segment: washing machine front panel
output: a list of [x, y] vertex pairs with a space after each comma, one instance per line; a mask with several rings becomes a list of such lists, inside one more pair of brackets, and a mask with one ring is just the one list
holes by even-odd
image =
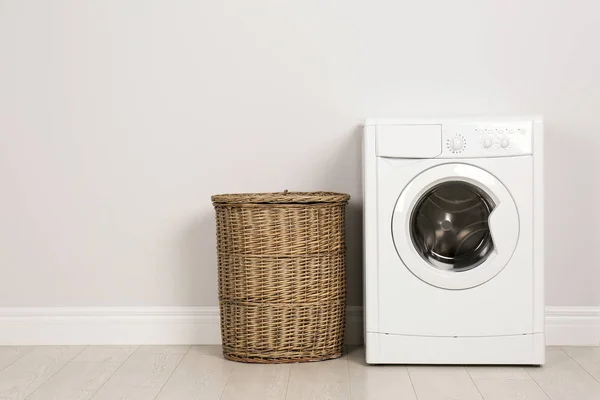
[[519, 217], [514, 200], [504, 185], [490, 173], [480, 168], [465, 163], [450, 163], [436, 166], [422, 172], [409, 182], [399, 196], [394, 209], [392, 223], [392, 237], [399, 257], [410, 271], [421, 280], [438, 288], [452, 290], [462, 290], [481, 285], [500, 273], [510, 260], [518, 243], [519, 233]]
[[[542, 364], [544, 351], [543, 228], [543, 127], [540, 118], [471, 118], [417, 120], [370, 120], [365, 124], [364, 147], [365, 330], [367, 363], [509, 363]], [[443, 286], [487, 269], [509, 248], [510, 231], [516, 226], [519, 232], [511, 258], [495, 275], [479, 284], [466, 282], [453, 288]], [[417, 181], [425, 172], [447, 164], [465, 164], [481, 171], [481, 176], [497, 178], [498, 185], [476, 178], [446, 174], [426, 183]], [[510, 201], [503, 201], [505, 188], [518, 211], [510, 213]], [[417, 276], [412, 270], [430, 271], [434, 278]], [[503, 218], [493, 221], [504, 213], [507, 218], [517, 217], [516, 225]], [[407, 250], [405, 259], [400, 257], [398, 248], [405, 245]], [[433, 284], [436, 274], [440, 276], [440, 282]], [[398, 202], [404, 192], [406, 202]], [[413, 191], [409, 197], [405, 190]]]
[[[376, 210], [377, 262], [376, 270], [377, 290], [375, 296], [377, 305], [366, 311], [372, 317], [367, 325], [368, 332], [396, 335], [442, 336], [446, 337], [516, 335], [533, 332], [534, 275], [532, 246], [533, 242], [533, 178], [532, 174], [533, 160], [529, 155], [524, 157], [459, 160], [431, 160], [378, 158], [377, 163], [377, 195], [379, 199]], [[485, 201], [494, 204], [489, 216], [493, 221], [496, 210], [504, 208], [507, 212], [501, 220], [505, 221], [518, 215], [518, 223], [494, 225], [490, 228], [491, 238], [494, 248], [483, 262], [472, 268], [457, 272], [431, 266], [418, 251], [410, 238], [410, 213], [436, 184], [456, 181], [477, 187]], [[494, 269], [492, 257], [497, 260], [504, 251], [511, 234], [499, 232], [500, 225], [512, 230], [518, 225], [518, 239], [512, 257], [489, 279], [480, 276]], [[457, 163], [467, 166], [462, 170], [478, 171], [479, 177], [470, 179], [464, 174], [449, 174], [445, 166]], [[441, 166], [446, 172], [426, 184], [416, 179], [428, 171], [441, 171]], [[518, 214], [508, 212], [511, 207], [498, 207], [499, 204], [510, 205], [507, 196], [511, 197], [518, 210]], [[399, 197], [412, 186], [411, 201], [399, 202]], [[397, 249], [403, 243], [409, 256], [401, 258]], [[486, 211], [479, 202], [475, 202], [479, 215], [486, 215]], [[392, 222], [398, 223], [400, 214], [406, 215], [403, 223], [393, 229]], [[421, 278], [412, 271], [427, 271], [428, 275]], [[399, 241], [397, 232], [403, 232], [405, 240]], [[439, 279], [438, 286], [431, 284], [434, 279]], [[439, 287], [454, 285], [453, 289]], [[510, 188], [508, 195], [502, 188]], [[406, 211], [398, 213], [403, 206]]]

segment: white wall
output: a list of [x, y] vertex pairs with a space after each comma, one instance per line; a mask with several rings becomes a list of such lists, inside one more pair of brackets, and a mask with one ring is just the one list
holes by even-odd
[[549, 305], [595, 305], [600, 303], [600, 276], [596, 254], [600, 245], [598, 204], [600, 73], [600, 8], [595, 1], [361, 1], [357, 0], [85, 1], [0, 1], [0, 306], [217, 305], [214, 224], [210, 195], [218, 192], [328, 189], [350, 193], [349, 234], [350, 304], [360, 303], [360, 145], [358, 123], [367, 116], [389, 116], [542, 113], [547, 120], [547, 297]]

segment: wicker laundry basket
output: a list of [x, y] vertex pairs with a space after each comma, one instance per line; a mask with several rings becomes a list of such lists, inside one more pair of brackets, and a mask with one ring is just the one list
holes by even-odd
[[345, 194], [322, 192], [298, 193], [286, 191], [282, 193], [228, 194], [211, 196], [216, 211], [219, 290], [223, 352], [226, 359], [254, 363], [282, 363], [326, 360], [341, 356], [345, 324], [346, 293], [345, 250], [345, 208], [350, 196]]

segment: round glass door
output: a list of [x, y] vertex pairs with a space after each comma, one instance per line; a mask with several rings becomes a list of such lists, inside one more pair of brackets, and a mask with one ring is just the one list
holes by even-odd
[[519, 240], [520, 222], [516, 204], [506, 187], [493, 175], [479, 167], [462, 163], [448, 163], [435, 166], [418, 173], [401, 191], [394, 207], [391, 224], [393, 241], [398, 255], [405, 267], [422, 281], [438, 288], [460, 290], [476, 287], [488, 281], [502, 271], [512, 257]]
[[433, 267], [454, 272], [463, 272], [474, 268], [483, 263], [493, 251], [494, 246], [488, 222], [490, 215], [495, 207], [493, 200], [483, 191], [475, 185], [462, 181], [446, 181], [435, 186], [422, 195], [413, 209], [410, 221], [410, 234], [412, 242], [420, 256]]

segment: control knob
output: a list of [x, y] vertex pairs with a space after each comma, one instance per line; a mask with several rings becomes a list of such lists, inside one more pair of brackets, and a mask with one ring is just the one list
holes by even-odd
[[510, 143], [509, 139], [505, 138], [504, 138], [500, 140], [500, 145], [502, 148], [506, 148], [508, 147]]
[[460, 137], [456, 137], [452, 139], [450, 145], [452, 150], [457, 151], [457, 152], [462, 150], [464, 146], [464, 140]]

